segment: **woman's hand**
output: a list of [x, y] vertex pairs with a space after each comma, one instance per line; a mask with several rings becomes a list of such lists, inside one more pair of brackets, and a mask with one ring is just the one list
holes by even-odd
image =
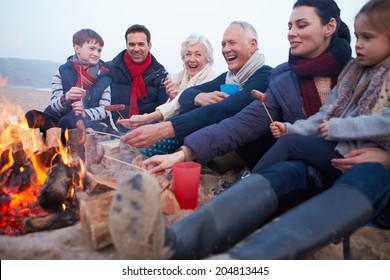
[[164, 85], [166, 90], [166, 92], [170, 99], [171, 100], [175, 98], [179, 92], [179, 84], [177, 83], [173, 83], [167, 76], [164, 81]]
[[271, 123], [270, 128], [272, 133], [275, 138], [278, 138], [287, 133], [286, 131], [286, 127], [284, 123], [275, 121]]
[[117, 120], [117, 124], [119, 124], [128, 129], [134, 129], [138, 127], [149, 123], [150, 122], [149, 118], [149, 114], [145, 114], [141, 115], [133, 115], [128, 119], [119, 119]]
[[194, 105], [197, 106], [203, 106], [216, 103], [221, 101], [230, 96], [226, 93], [218, 91], [213, 91], [215, 92], [207, 93], [200, 93], [197, 95], [196, 96], [194, 100]]
[[163, 155], [156, 155], [150, 158], [143, 161], [142, 164], [142, 168], [147, 169], [149, 173], [154, 174], [159, 174], [164, 173], [166, 169], [168, 169], [172, 168], [173, 164], [177, 162], [181, 162], [185, 161], [185, 156], [184, 151], [180, 150], [176, 152], [171, 154]]
[[377, 147], [367, 147], [365, 148], [357, 149], [352, 151], [346, 155], [342, 158], [332, 159], [331, 162], [333, 166], [343, 172], [345, 172], [353, 166], [360, 163], [367, 162], [374, 162], [379, 163], [383, 165], [390, 170], [390, 153], [387, 151]]

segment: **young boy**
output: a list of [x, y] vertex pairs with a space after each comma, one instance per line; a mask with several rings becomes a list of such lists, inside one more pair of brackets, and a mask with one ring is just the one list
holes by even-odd
[[52, 94], [50, 105], [42, 112], [33, 110], [26, 113], [26, 117], [29, 127], [34, 128], [39, 127], [44, 136], [49, 128], [57, 126], [62, 128], [62, 130], [75, 128], [80, 124], [80, 119], [85, 127], [90, 127], [96, 130], [103, 130], [109, 123], [109, 112], [105, 111], [104, 106], [110, 105], [111, 101], [110, 85], [111, 81], [111, 75], [105, 64], [100, 58], [104, 42], [101, 36], [91, 29], [82, 29], [73, 35], [73, 45], [75, 54], [67, 59], [66, 63], [60, 66], [53, 78], [52, 83]]

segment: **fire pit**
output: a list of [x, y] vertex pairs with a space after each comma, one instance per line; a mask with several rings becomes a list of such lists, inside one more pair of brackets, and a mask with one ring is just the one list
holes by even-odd
[[23, 118], [12, 118], [0, 124], [0, 169], [0, 234], [7, 235], [18, 235], [36, 231], [52, 229], [74, 224], [78, 219], [78, 208], [74, 199], [74, 192], [83, 190], [83, 180], [85, 173], [82, 160], [76, 155], [70, 153], [60, 140], [61, 129], [57, 128], [49, 129], [45, 143], [38, 129], [30, 129]]

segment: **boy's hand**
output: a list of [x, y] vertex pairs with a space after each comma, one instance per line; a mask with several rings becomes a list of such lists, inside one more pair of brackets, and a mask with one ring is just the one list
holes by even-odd
[[275, 121], [271, 123], [270, 128], [272, 133], [275, 138], [278, 138], [285, 134], [286, 134], [286, 128], [284, 123]]
[[72, 109], [75, 115], [78, 116], [86, 117], [86, 113], [85, 113], [83, 104], [81, 100], [79, 100], [72, 103]]
[[72, 87], [65, 95], [66, 100], [71, 101], [80, 100], [84, 98], [86, 93], [86, 90], [82, 88], [78, 87]]

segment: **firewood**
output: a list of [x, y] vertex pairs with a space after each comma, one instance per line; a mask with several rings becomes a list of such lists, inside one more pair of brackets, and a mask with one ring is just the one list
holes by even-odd
[[72, 207], [63, 211], [52, 213], [46, 215], [34, 217], [29, 217], [24, 219], [22, 225], [22, 233], [24, 234], [28, 233], [41, 231], [52, 230], [62, 228], [68, 226], [74, 225], [75, 223], [79, 221], [79, 211], [77, 207]]
[[91, 239], [92, 243], [92, 247], [96, 250], [101, 249], [113, 243], [111, 236], [109, 232], [108, 222], [109, 210], [111, 203], [113, 197], [114, 191], [109, 191], [107, 192], [91, 196], [87, 199], [80, 201], [80, 220], [82, 228], [88, 233]]
[[58, 147], [61, 145], [61, 137], [62, 129], [58, 127], [52, 127], [46, 131], [46, 146], [47, 148]]
[[117, 189], [118, 185], [118, 181], [116, 179], [97, 175], [87, 172], [87, 176], [88, 188], [90, 192], [91, 193], [95, 194], [112, 190]]
[[62, 209], [62, 205], [66, 199], [68, 194], [69, 189], [72, 184], [72, 169], [63, 163], [61, 162], [54, 165], [49, 172], [46, 180], [40, 189], [38, 199], [39, 204], [43, 209], [51, 211], [58, 211]]
[[32, 152], [40, 151], [43, 150], [44, 145], [41, 133], [38, 127], [33, 129], [19, 129], [18, 131], [20, 140], [23, 146], [24, 151], [25, 150], [29, 150]]
[[163, 189], [160, 197], [161, 209], [162, 213], [169, 215], [173, 215], [179, 212], [180, 210], [180, 206], [175, 196], [171, 190], [169, 189]]

